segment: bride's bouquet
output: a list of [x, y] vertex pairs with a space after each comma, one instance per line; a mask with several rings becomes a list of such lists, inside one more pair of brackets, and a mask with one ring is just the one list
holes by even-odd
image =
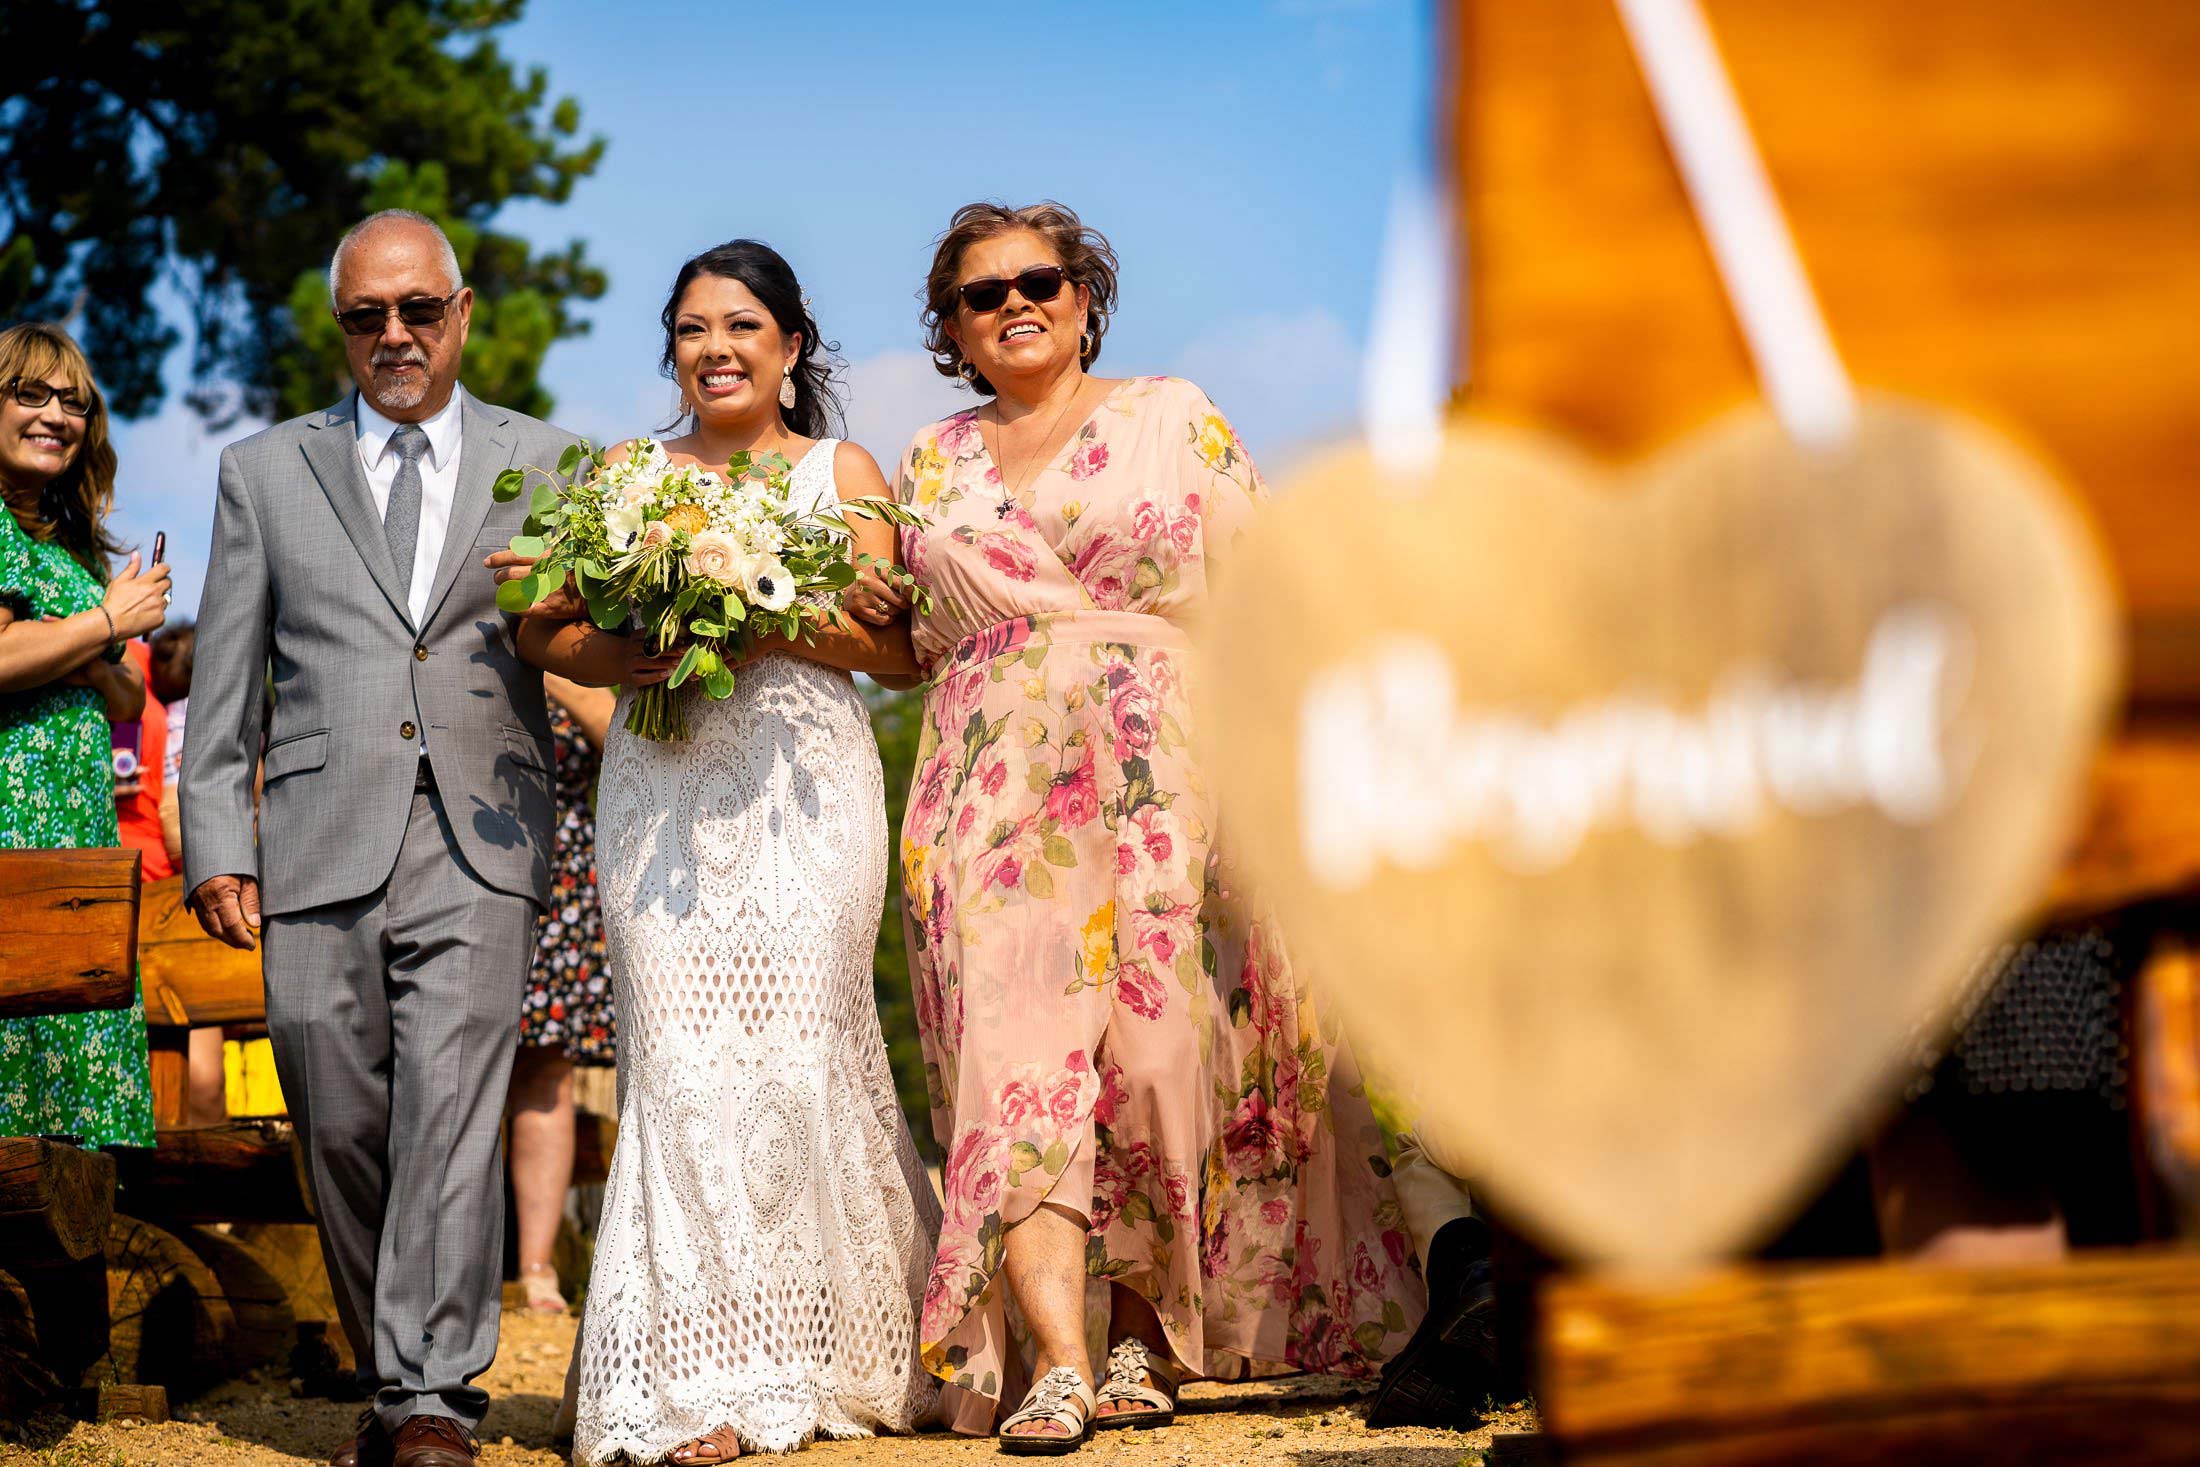
[[505, 612], [522, 613], [571, 583], [594, 624], [609, 631], [634, 629], [656, 655], [685, 648], [670, 680], [637, 691], [624, 727], [638, 736], [668, 742], [690, 737], [677, 691], [694, 679], [714, 701], [729, 697], [736, 683], [727, 650], [746, 636], [773, 634], [814, 640], [819, 620], [837, 621], [839, 596], [867, 565], [925, 600], [903, 570], [854, 553], [847, 513], [909, 526], [920, 522], [910, 510], [878, 495], [805, 510], [788, 503], [790, 465], [782, 455], [735, 455], [725, 475], [673, 462], [653, 439], [639, 439], [621, 462], [605, 463], [587, 446], [568, 447], [553, 476], [538, 469], [512, 468], [499, 475], [493, 491], [499, 503], [518, 498], [531, 471], [547, 481], [535, 487], [523, 533], [511, 540], [512, 551], [536, 558], [527, 576], [500, 585], [496, 601]]

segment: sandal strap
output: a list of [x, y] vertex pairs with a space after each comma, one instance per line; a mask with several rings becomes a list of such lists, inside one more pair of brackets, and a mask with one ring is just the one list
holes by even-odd
[[1048, 1421], [1060, 1426], [1073, 1438], [1082, 1436], [1098, 1406], [1092, 1390], [1072, 1367], [1055, 1367], [1036, 1383], [1017, 1411], [1001, 1422], [999, 1433], [1010, 1434], [1015, 1427], [1040, 1421]]
[[[1119, 1342], [1110, 1353], [1107, 1377], [1097, 1397], [1099, 1402], [1122, 1402], [1143, 1405], [1157, 1411], [1172, 1411], [1176, 1405], [1173, 1395], [1180, 1383], [1174, 1365], [1155, 1353], [1141, 1340], [1130, 1338]], [[1149, 1374], [1161, 1383], [1161, 1389], [1147, 1385], [1146, 1378]]]

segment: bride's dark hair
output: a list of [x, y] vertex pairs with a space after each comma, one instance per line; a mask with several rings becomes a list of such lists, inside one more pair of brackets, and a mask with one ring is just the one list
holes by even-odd
[[800, 344], [793, 373], [797, 402], [781, 411], [790, 430], [805, 438], [836, 437], [843, 429], [843, 409], [832, 380], [838, 344], [823, 341], [792, 268], [778, 252], [758, 240], [735, 239], [694, 256], [679, 269], [660, 318], [665, 335], [660, 367], [666, 378], [676, 378], [674, 326], [681, 298], [697, 276], [708, 275], [738, 281], [757, 297], [784, 334], [799, 334]]

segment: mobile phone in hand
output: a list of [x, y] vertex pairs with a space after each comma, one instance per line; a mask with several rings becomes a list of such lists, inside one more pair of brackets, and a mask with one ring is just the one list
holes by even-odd
[[157, 565], [163, 563], [165, 548], [165, 531], [157, 531], [154, 540], [150, 564]]

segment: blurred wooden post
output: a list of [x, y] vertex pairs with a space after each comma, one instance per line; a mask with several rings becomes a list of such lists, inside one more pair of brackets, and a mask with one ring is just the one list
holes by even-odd
[[61, 1014], [128, 1007], [134, 991], [140, 855], [127, 849], [0, 850], [0, 1018]]
[[[1857, 383], [1952, 403], [2030, 439], [2068, 478], [2099, 524], [2127, 606], [2131, 723], [2100, 760], [2091, 816], [2042, 915], [2071, 918], [2200, 888], [2200, 456], [2200, 113], [2182, 103], [2200, 69], [2200, 8], [2180, 0], [1951, 0], [1924, 7], [1899, 0], [1700, 0], [1838, 348]], [[1454, 0], [1451, 134], [1465, 238], [1460, 375], [1475, 410], [1550, 427], [1615, 458], [1641, 453], [1758, 394], [1749, 358], [1611, 0]]]
[[[2186, 101], [2200, 70], [2200, 7], [2183, 0], [1942, 0], [1700, 0], [1840, 351], [1858, 385], [1949, 402], [2024, 436], [2065, 473], [2098, 522], [2127, 607], [2130, 723], [2100, 760], [2091, 815], [2040, 915], [2070, 918], [2200, 890], [2200, 337], [2200, 115]], [[1690, 1281], [1560, 1280], [1547, 1295], [1541, 1404], [1564, 1461], [1605, 1467], [1764, 1463], [2110, 1461], [2122, 1467], [2200, 1461], [2200, 1256], [2086, 1256], [2057, 1269], [1941, 1273], [1891, 1267], [1739, 1270]], [[1614, 459], [1642, 454], [1758, 393], [1749, 359], [1611, 0], [1452, 0], [1449, 134], [1466, 249], [1460, 301], [1464, 401], [1479, 413], [1555, 429]], [[2142, 982], [2139, 1069], [2159, 1160], [2173, 1186], [2200, 1173], [2200, 1004], [2191, 953], [2180, 942]]]
[[2088, 1255], [2050, 1266], [1934, 1269], [1895, 1264], [1733, 1269], [1671, 1282], [1578, 1278], [1554, 1280], [1547, 1291], [1542, 1414], [1569, 1467], [1718, 1467], [1915, 1462], [1943, 1467], [2049, 1461], [2163, 1467], [2200, 1461], [2200, 1255]]

